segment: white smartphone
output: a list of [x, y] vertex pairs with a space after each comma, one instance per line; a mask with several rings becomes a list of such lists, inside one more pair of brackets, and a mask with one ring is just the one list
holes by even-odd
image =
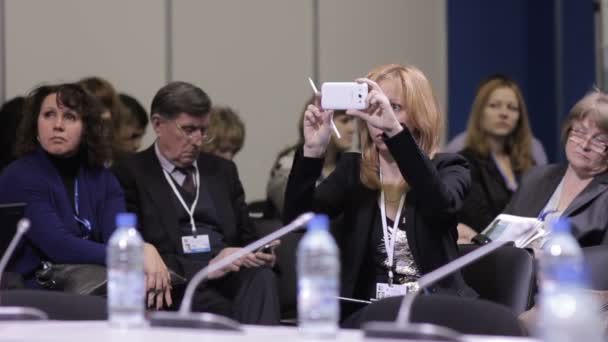
[[368, 85], [354, 82], [326, 82], [322, 84], [321, 93], [321, 107], [324, 109], [339, 110], [356, 109], [361, 110], [367, 108], [366, 101], [368, 93]]

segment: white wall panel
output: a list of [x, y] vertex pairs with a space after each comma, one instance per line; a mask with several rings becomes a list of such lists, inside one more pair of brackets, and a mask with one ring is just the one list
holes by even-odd
[[390, 63], [404, 63], [413, 64], [420, 68], [431, 81], [439, 101], [445, 110], [445, 102], [447, 98], [447, 56], [446, 17], [447, 6], [445, 0], [333, 0], [331, 1], [320, 1], [320, 77], [324, 81], [350, 80], [364, 75], [372, 68], [378, 65]]
[[[38, 84], [65, 81], [74, 81], [87, 76], [96, 75], [107, 79], [120, 91], [128, 92], [137, 98], [148, 108], [155, 91], [165, 83], [165, 2], [161, 0], [58, 0], [48, 1], [26, 0], [6, 0], [6, 84], [7, 98], [26, 93]], [[147, 135], [144, 146], [152, 141], [151, 134]]]
[[[166, 81], [166, 68], [169, 61], [172, 79], [192, 82], [202, 87], [217, 104], [230, 105], [239, 111], [247, 127], [246, 144], [236, 159], [249, 201], [264, 198], [268, 173], [278, 150], [297, 141], [297, 123], [304, 103], [311, 93], [306, 79], [313, 74], [313, 0], [262, 0], [250, 1], [228, 0], [171, 0], [171, 28], [166, 27], [166, 0], [160, 0], [5, 0], [6, 29], [5, 34], [5, 86], [7, 98], [25, 93], [41, 82], [73, 81], [85, 76], [96, 75], [106, 78], [120, 91], [131, 93], [148, 108], [154, 94]], [[319, 81], [336, 80], [349, 80], [364, 74], [373, 66], [388, 62], [411, 63], [420, 67], [431, 79], [441, 103], [446, 99], [447, 71], [446, 0], [319, 0]], [[166, 32], [171, 32], [172, 51], [166, 52]], [[144, 145], [153, 142], [153, 133], [149, 129]]]
[[265, 187], [271, 166], [278, 151], [284, 147], [297, 141], [297, 121], [306, 98], [311, 95], [307, 80], [312, 71], [312, 1], [265, 0], [247, 1], [227, 0], [189, 1], [173, 1], [173, 79], [194, 82], [208, 93], [214, 103], [228, 105], [238, 110], [246, 126], [246, 136], [245, 147], [235, 159], [249, 200], [265, 198]]

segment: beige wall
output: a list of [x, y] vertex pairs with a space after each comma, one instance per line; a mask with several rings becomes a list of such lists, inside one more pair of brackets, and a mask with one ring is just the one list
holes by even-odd
[[311, 94], [306, 78], [312, 73], [312, 1], [257, 0], [253, 1], [220, 0], [196, 1], [174, 1], [173, 16], [174, 29], [173, 70], [174, 78], [189, 81], [199, 85], [210, 94], [213, 102], [231, 106], [239, 111], [246, 126], [246, 139], [244, 148], [235, 159], [249, 200], [265, 198], [265, 186], [271, 166], [278, 151], [289, 144], [296, 142], [296, 122], [306, 97]]
[[86, 76], [95, 75], [105, 78], [115, 85], [118, 90], [128, 92], [142, 101], [147, 108], [154, 93], [165, 81], [164, 33], [164, 0], [57, 0], [49, 1], [27, 0], [5, 0], [6, 36], [6, 96], [10, 97], [26, 93], [39, 83], [49, 83], [61, 81], [74, 81]]
[[363, 76], [373, 67], [388, 63], [405, 63], [417, 65], [430, 79], [437, 93], [438, 100], [443, 104], [446, 99], [447, 73], [446, 5], [444, 0], [378, 0], [374, 1], [362, 0], [334, 0], [332, 1], [320, 1], [320, 74], [322, 81], [349, 80]]
[[[88, 75], [99, 75], [111, 81], [118, 90], [132, 93], [148, 108], [155, 91], [166, 82], [165, 32], [172, 32], [171, 71], [173, 79], [193, 82], [208, 92], [215, 103], [229, 105], [239, 110], [247, 128], [246, 146], [236, 159], [249, 201], [264, 198], [268, 173], [277, 151], [297, 140], [297, 120], [304, 102], [311, 93], [306, 80], [313, 72], [313, 0], [264, 0], [248, 1], [226, 0], [172, 0], [172, 27], [167, 30], [165, 17], [167, 1], [163, 0], [6, 0], [6, 65], [5, 86], [7, 97], [22, 94], [41, 82], [72, 81]], [[431, 79], [441, 102], [445, 104], [447, 79], [446, 7], [445, 0], [332, 0], [319, 2], [319, 81], [335, 81], [350, 80], [365, 73], [373, 66], [389, 62], [412, 63], [422, 68]], [[149, 129], [145, 146], [154, 140]]]

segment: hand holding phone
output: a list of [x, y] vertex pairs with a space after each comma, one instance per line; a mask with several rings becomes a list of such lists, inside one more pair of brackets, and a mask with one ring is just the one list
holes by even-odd
[[271, 254], [272, 252], [272, 247], [270, 243], [263, 246], [256, 250], [256, 254], [257, 253]]
[[256, 253], [259, 252], [266, 254], [272, 254], [274, 249], [280, 245], [281, 241], [279, 240], [274, 240], [270, 242], [259, 248], [255, 251]]
[[368, 85], [364, 83], [350, 82], [326, 82], [322, 84], [321, 95], [321, 107], [325, 110], [342, 110], [353, 109], [362, 110], [367, 107], [366, 99], [368, 95]]
[[353, 108], [346, 111], [346, 114], [359, 118], [367, 122], [368, 124], [381, 130], [390, 137], [395, 135], [400, 132], [403, 128], [391, 103], [381, 87], [375, 82], [367, 78], [360, 78], [356, 80], [370, 88], [367, 100], [370, 106], [364, 110]]

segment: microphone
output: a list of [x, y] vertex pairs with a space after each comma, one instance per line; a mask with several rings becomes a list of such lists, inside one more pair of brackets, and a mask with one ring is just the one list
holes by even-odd
[[227, 256], [215, 263], [209, 264], [194, 275], [186, 288], [184, 296], [178, 312], [155, 312], [150, 315], [150, 325], [160, 327], [200, 328], [207, 329], [242, 331], [240, 324], [236, 321], [220, 315], [209, 313], [191, 313], [192, 300], [198, 286], [207, 278], [209, 274], [224, 268], [249, 253], [251, 253], [268, 244], [299, 228], [304, 225], [314, 217], [314, 214], [309, 212], [301, 215], [287, 225], [244, 247], [240, 250]]
[[[47, 320], [48, 318], [47, 314], [38, 309], [27, 307], [8, 307], [0, 306], [0, 321], [15, 320]], [[0, 262], [0, 284], [1, 282], [3, 273], [8, 264], [9, 261], [23, 235], [30, 229], [30, 220], [26, 218], [23, 218], [18, 221], [16, 232], [11, 241]]]
[[395, 338], [409, 340], [442, 341], [460, 341], [461, 334], [449, 328], [427, 323], [410, 323], [410, 318], [411, 308], [416, 297], [426, 288], [432, 285], [438, 281], [502, 247], [511, 241], [493, 241], [444, 265], [429, 273], [419, 278], [417, 282], [418, 286], [418, 290], [405, 295], [401, 303], [396, 321], [394, 322], [385, 322], [373, 321], [363, 324], [364, 335], [368, 338]]

